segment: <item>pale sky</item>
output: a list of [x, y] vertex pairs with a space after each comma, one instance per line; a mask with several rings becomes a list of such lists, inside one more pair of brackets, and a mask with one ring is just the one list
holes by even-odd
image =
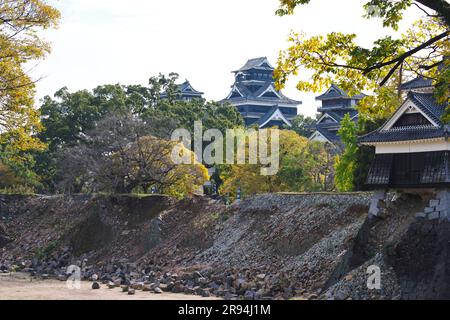
[[[287, 38], [291, 30], [305, 32], [309, 35], [323, 34], [335, 31], [358, 34], [358, 41], [364, 45], [369, 45], [377, 38], [385, 34], [397, 34], [388, 29], [383, 29], [379, 21], [364, 19], [362, 5], [368, 0], [313, 0], [311, 4], [297, 9], [295, 16], [279, 17], [274, 14], [278, 6], [278, 0], [67, 0], [53, 0], [49, 1], [63, 13], [60, 28], [43, 33], [44, 37], [52, 43], [52, 52], [45, 61], [39, 63], [33, 73], [35, 77], [45, 77], [37, 84], [37, 95], [39, 99], [46, 95], [52, 95], [63, 86], [67, 86], [69, 90], [90, 89], [102, 84], [146, 84], [150, 76], [160, 73], [178, 72], [181, 80], [189, 79], [194, 88], [205, 93], [205, 98], [209, 100], [219, 100], [226, 97], [233, 82], [232, 70], [238, 69], [250, 58], [267, 56], [275, 67], [279, 50], [287, 48]], [[295, 87], [295, 81], [291, 81], [283, 92], [289, 97], [303, 101], [303, 106], [299, 107], [299, 112], [311, 116], [315, 114], [318, 105], [314, 98], [315, 94], [298, 92]], [[416, 9], [411, 9], [407, 14], [401, 28], [402, 31], [422, 14]]]

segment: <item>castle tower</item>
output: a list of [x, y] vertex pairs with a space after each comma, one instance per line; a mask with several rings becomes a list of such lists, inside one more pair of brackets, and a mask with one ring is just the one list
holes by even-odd
[[340, 128], [341, 121], [348, 113], [353, 121], [358, 121], [358, 112], [356, 109], [356, 105], [360, 100], [364, 98], [363, 94], [351, 97], [339, 87], [333, 84], [325, 93], [317, 97], [316, 100], [322, 102], [322, 106], [317, 109], [321, 114], [315, 126], [315, 132], [311, 135], [310, 140], [315, 141], [326, 142], [338, 146], [340, 145], [340, 137], [337, 135]]
[[290, 99], [283, 95], [280, 91], [276, 90], [273, 77], [274, 69], [270, 64], [266, 57], [263, 57], [249, 60], [243, 67], [233, 72], [235, 76], [235, 82], [229, 95], [220, 102], [224, 103], [228, 102], [235, 106], [239, 111], [243, 117], [247, 126], [257, 125], [261, 128], [266, 128], [276, 126], [292, 126], [291, 121], [298, 113], [297, 107], [301, 102]]

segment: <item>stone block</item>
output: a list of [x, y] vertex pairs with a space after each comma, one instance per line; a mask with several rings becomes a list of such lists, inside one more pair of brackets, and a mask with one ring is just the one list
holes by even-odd
[[433, 212], [427, 215], [427, 216], [429, 220], [435, 220], [440, 218], [440, 212]]
[[447, 219], [448, 216], [447, 211], [441, 211], [439, 212], [440, 214], [440, 219], [444, 220]]
[[435, 208], [426, 207], [424, 210], [424, 213], [429, 214], [435, 212], [436, 212]]
[[429, 207], [436, 207], [440, 205], [440, 200], [430, 200]]
[[447, 205], [443, 204], [440, 205], [436, 207], [435, 206], [435, 211], [440, 211], [445, 212], [449, 210], [450, 209]]
[[416, 219], [417, 218], [423, 219], [427, 217], [427, 215], [425, 213], [421, 212], [420, 213], [416, 213], [415, 217], [416, 215]]
[[437, 191], [437, 195], [436, 198], [440, 200], [440, 204], [449, 203], [450, 201], [450, 191], [447, 189], [442, 189]]
[[381, 202], [385, 199], [386, 195], [386, 192], [383, 190], [377, 190], [379, 191], [375, 191], [373, 195], [371, 200], [371, 204], [369, 210], [369, 217], [379, 216], [380, 212]]

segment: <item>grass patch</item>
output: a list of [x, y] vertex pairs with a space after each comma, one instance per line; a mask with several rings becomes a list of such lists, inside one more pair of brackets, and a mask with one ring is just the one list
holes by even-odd
[[50, 257], [51, 254], [58, 248], [61, 243], [61, 241], [60, 240], [56, 240], [51, 242], [45, 247], [40, 249], [36, 252], [36, 256], [39, 260], [43, 260]]

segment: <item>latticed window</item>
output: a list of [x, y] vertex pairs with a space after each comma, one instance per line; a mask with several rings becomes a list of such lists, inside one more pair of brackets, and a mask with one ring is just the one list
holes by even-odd
[[390, 181], [391, 172], [393, 159], [393, 154], [379, 154], [376, 155], [369, 173], [367, 181], [368, 185], [388, 185]]
[[406, 114], [402, 115], [394, 125], [394, 128], [411, 126], [422, 125], [431, 125], [430, 121], [424, 117], [421, 113], [409, 113], [411, 114]]
[[428, 152], [418, 153], [396, 154], [380, 154], [376, 155], [369, 173], [367, 181], [368, 185], [399, 187], [419, 187], [422, 185], [440, 185], [450, 182], [449, 169], [449, 161], [450, 151], [442, 151], [440, 152]]
[[393, 185], [402, 185], [419, 184], [421, 176], [424, 170], [425, 157], [426, 153], [415, 153], [413, 154], [395, 154], [394, 159], [392, 181]]
[[421, 183], [441, 183], [446, 182], [447, 178], [448, 166], [448, 159], [449, 151], [443, 152], [431, 152], [425, 154], [425, 164], [423, 172], [421, 178]]

